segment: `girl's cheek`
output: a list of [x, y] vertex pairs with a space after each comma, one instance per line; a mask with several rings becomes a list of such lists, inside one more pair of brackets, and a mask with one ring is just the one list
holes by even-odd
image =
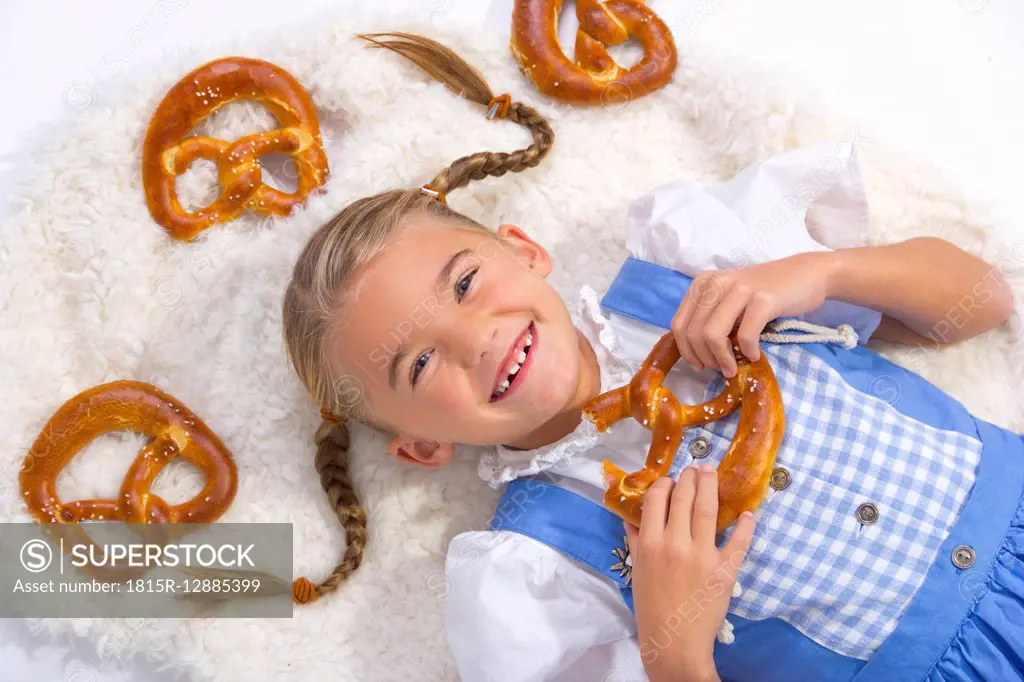
[[[429, 403], [436, 407], [441, 407], [445, 414], [450, 414], [455, 411], [463, 410], [471, 403], [469, 399], [473, 398], [468, 389], [468, 382], [458, 382], [454, 376], [435, 376], [435, 389], [429, 397]], [[439, 374], [443, 374], [443, 368], [439, 368]]]

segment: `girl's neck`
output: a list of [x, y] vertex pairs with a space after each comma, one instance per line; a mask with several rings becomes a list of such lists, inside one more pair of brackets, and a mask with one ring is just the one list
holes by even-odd
[[578, 384], [573, 398], [568, 406], [554, 417], [537, 429], [517, 441], [506, 446], [514, 449], [527, 450], [538, 448], [559, 440], [575, 430], [582, 420], [582, 408], [585, 403], [599, 393], [601, 389], [600, 365], [588, 339], [577, 330], [577, 339], [581, 360], [581, 366]]

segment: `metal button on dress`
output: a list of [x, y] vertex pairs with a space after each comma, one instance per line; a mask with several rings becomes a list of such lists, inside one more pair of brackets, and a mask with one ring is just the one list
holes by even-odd
[[976, 558], [976, 554], [972, 547], [965, 545], [961, 545], [954, 548], [952, 552], [952, 561], [957, 568], [966, 569], [974, 565]]
[[770, 486], [777, 491], [785, 490], [791, 483], [791, 476], [787, 469], [783, 467], [778, 467], [773, 470], [770, 480]]
[[878, 519], [878, 509], [873, 503], [863, 503], [857, 507], [856, 514], [857, 518], [861, 524], [866, 525], [874, 524]]
[[694, 439], [691, 442], [688, 449], [693, 458], [697, 459], [701, 459], [707, 456], [711, 450], [710, 441], [706, 438], [701, 436]]

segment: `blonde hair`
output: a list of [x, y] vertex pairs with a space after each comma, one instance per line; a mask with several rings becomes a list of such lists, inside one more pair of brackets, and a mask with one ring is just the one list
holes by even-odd
[[284, 341], [293, 367], [325, 418], [315, 437], [317, 452], [315, 463], [324, 489], [346, 533], [347, 548], [341, 562], [318, 586], [303, 578], [295, 582], [292, 595], [301, 604], [333, 591], [360, 566], [367, 539], [367, 519], [349, 477], [349, 435], [345, 420], [371, 422], [358, 380], [341, 373], [337, 363], [331, 361], [330, 342], [340, 309], [348, 302], [344, 292], [354, 272], [380, 252], [403, 218], [412, 214], [428, 214], [493, 236], [492, 231], [446, 206], [445, 195], [475, 180], [536, 167], [552, 146], [554, 135], [546, 120], [531, 107], [510, 101], [507, 96], [495, 97], [481, 74], [447, 47], [424, 37], [402, 33], [359, 35], [374, 47], [386, 49], [407, 58], [450, 90], [488, 108], [489, 117], [495, 113], [529, 129], [534, 141], [529, 147], [509, 153], [481, 152], [460, 158], [439, 172], [427, 187], [437, 195], [426, 194], [423, 188], [391, 190], [353, 202], [320, 228], [311, 237], [296, 262], [283, 302]]

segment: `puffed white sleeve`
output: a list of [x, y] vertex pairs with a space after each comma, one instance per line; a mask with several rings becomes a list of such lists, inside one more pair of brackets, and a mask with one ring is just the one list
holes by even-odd
[[[691, 276], [705, 270], [744, 267], [803, 253], [866, 245], [868, 241], [868, 206], [855, 146], [850, 142], [824, 143], [784, 153], [745, 168], [730, 180], [718, 184], [679, 180], [662, 185], [632, 203], [627, 214], [627, 251], [634, 257], [664, 265]], [[848, 323], [857, 331], [861, 343], [865, 343], [881, 321], [881, 313], [841, 301], [829, 300], [820, 309], [800, 317], [814, 323], [829, 326]]]
[[508, 531], [463, 532], [450, 542], [446, 563], [445, 627], [447, 640], [463, 682], [538, 682], [645, 678], [635, 635], [635, 622], [615, 584], [558, 551], [527, 536]]

